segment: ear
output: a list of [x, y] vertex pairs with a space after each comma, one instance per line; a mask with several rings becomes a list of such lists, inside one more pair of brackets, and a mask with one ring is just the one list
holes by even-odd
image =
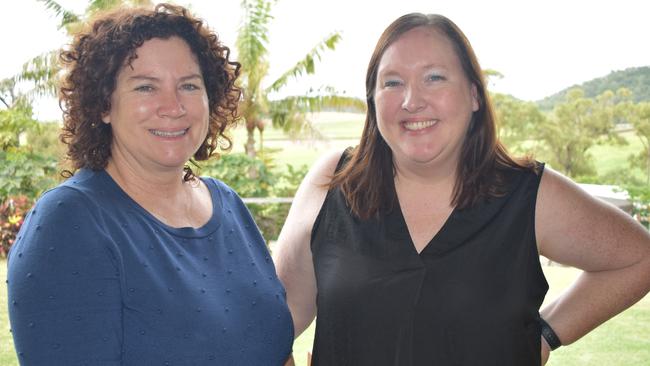
[[475, 112], [479, 109], [480, 105], [480, 100], [479, 100], [477, 88], [475, 84], [473, 82], [471, 86], [472, 106], [472, 111]]
[[108, 124], [110, 124], [111, 123], [110, 118], [110, 114], [109, 112], [105, 112], [103, 113], [101, 118], [103, 123]]

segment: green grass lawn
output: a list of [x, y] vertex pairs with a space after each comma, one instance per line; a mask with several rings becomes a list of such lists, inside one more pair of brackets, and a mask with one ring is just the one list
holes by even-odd
[[0, 259], [0, 281], [2, 281], [2, 288], [0, 291], [0, 365], [7, 366], [17, 366], [18, 364], [13, 346], [13, 342], [10, 330], [8, 315], [7, 290], [6, 279], [7, 262], [3, 259]]
[[[627, 132], [620, 134], [628, 143], [624, 145], [617, 145], [607, 144], [594, 146], [589, 151], [595, 161], [596, 169], [600, 177], [603, 176], [620, 171], [620, 169], [627, 167], [628, 161], [628, 157], [633, 154], [638, 154], [642, 149], [642, 144], [640, 140], [635, 134], [634, 132]], [[639, 174], [639, 178], [643, 178], [640, 171], [635, 172]]]
[[[311, 116], [310, 119], [316, 128], [320, 131], [324, 138], [320, 139], [291, 140], [280, 130], [269, 127], [264, 130], [264, 150], [271, 155], [278, 166], [283, 167], [289, 164], [297, 168], [303, 165], [311, 166], [320, 156], [330, 151], [357, 145], [363, 128], [364, 120], [364, 115], [355, 113], [330, 113], [327, 112]], [[243, 152], [246, 139], [246, 130], [242, 124], [232, 132], [234, 143], [232, 152], [236, 153]], [[259, 150], [259, 135], [256, 131], [255, 138]]]

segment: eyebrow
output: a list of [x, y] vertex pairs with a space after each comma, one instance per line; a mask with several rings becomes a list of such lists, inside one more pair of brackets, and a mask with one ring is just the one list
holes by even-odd
[[[382, 69], [378, 68], [377, 75], [398, 75], [401, 73], [394, 67], [390, 67], [390, 64], [389, 67], [386, 67]], [[422, 65], [419, 69], [424, 70], [429, 70], [433, 69], [437, 70], [444, 71], [448, 69], [446, 66], [439, 64], [435, 63], [431, 63], [431, 64]]]
[[[142, 75], [136, 75], [128, 77], [127, 81], [156, 81], [160, 80], [159, 78], [150, 76]], [[180, 78], [181, 81], [185, 81], [195, 79], [199, 79], [203, 82], [203, 77], [199, 74], [189, 74], [191, 75], [184, 76]]]

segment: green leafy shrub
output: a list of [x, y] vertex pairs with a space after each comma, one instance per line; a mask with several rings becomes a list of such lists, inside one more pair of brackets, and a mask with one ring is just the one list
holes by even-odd
[[643, 185], [638, 186], [627, 186], [626, 189], [629, 195], [633, 205], [632, 212], [633, 217], [648, 229], [650, 230], [650, 187]]
[[[242, 153], [224, 155], [219, 159], [200, 164], [200, 174], [217, 178], [230, 186], [243, 198], [264, 198], [293, 197], [308, 169], [305, 165], [299, 168], [288, 165], [285, 172], [274, 165], [272, 154], [266, 154], [264, 159], [250, 157]], [[276, 240], [278, 236], [288, 212], [290, 203], [266, 203], [262, 204], [252, 203], [247, 205], [266, 241]]]
[[0, 256], [5, 259], [11, 246], [15, 241], [16, 236], [24, 220], [25, 216], [32, 205], [34, 201], [23, 195], [5, 200], [0, 206]]
[[41, 193], [57, 184], [57, 163], [56, 159], [48, 157], [28, 151], [14, 149], [7, 151], [0, 151], [0, 203], [1, 203], [14, 196], [24, 195], [33, 200], [38, 197]]

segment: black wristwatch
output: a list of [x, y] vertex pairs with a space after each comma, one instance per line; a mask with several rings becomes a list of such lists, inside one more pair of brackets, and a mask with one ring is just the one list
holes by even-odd
[[544, 338], [549, 346], [551, 350], [554, 350], [561, 346], [562, 344], [559, 338], [555, 332], [547, 322], [541, 317], [539, 317], [539, 322], [541, 326], [541, 333]]

